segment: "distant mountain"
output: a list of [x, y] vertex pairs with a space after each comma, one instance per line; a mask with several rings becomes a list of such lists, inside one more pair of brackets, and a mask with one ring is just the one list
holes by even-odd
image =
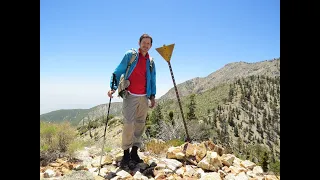
[[87, 115], [88, 112], [90, 112], [90, 109], [64, 109], [62, 110], [58, 110], [47, 113], [40, 115], [40, 120], [44, 121], [49, 122], [59, 123], [64, 121], [68, 121], [72, 124], [75, 124], [75, 122], [79, 122], [83, 117]]
[[[267, 76], [272, 77], [280, 76], [280, 58], [271, 60], [267, 60], [255, 63], [239, 62], [231, 63], [227, 64], [222, 68], [210, 74], [206, 77], [201, 78], [197, 77], [177, 85], [177, 86], [181, 99], [191, 94], [198, 94], [203, 93], [208, 90], [217, 91], [212, 89], [212, 88], [220, 86], [226, 87], [224, 84], [232, 82], [237, 78], [244, 77], [248, 77], [254, 75], [263, 75]], [[40, 120], [51, 122], [56, 122], [69, 121], [73, 125], [78, 125], [84, 120], [88, 119], [89, 115], [94, 119], [95, 119], [107, 114], [108, 103], [106, 104], [101, 104], [89, 109], [67, 109], [54, 111], [44, 114], [40, 115]], [[173, 103], [167, 103], [169, 107], [169, 105], [176, 102], [176, 95], [173, 87], [164, 95], [157, 100], [160, 102], [162, 102], [166, 100], [171, 99]], [[110, 109], [110, 114], [117, 116], [121, 116], [122, 102], [112, 102]], [[214, 100], [217, 102], [222, 100], [222, 96]], [[223, 97], [227, 96], [224, 93]], [[206, 94], [211, 94], [207, 92]], [[218, 90], [221, 91], [221, 88]]]
[[[87, 119], [90, 114], [90, 117], [94, 119], [99, 117], [103, 115], [107, 115], [107, 109], [109, 105], [109, 103], [105, 104], [102, 104], [89, 109], [74, 109], [60, 110], [54, 111], [40, 115], [40, 120], [48, 122], [59, 123], [63, 121], [68, 121], [73, 125], [78, 125], [83, 119]], [[122, 102], [113, 102], [112, 104], [111, 102], [110, 110], [109, 114], [111, 114], [115, 116], [121, 115], [121, 112]]]
[[[235, 78], [246, 77], [254, 75], [263, 75], [271, 77], [280, 76], [280, 58], [271, 60], [267, 60], [255, 63], [239, 62], [231, 63], [227, 64], [222, 68], [210, 74], [206, 77], [201, 78], [199, 77], [189, 80], [183, 83], [177, 85], [178, 93], [179, 91], [179, 96], [186, 96], [193, 93], [196, 94], [200, 93], [219, 85], [225, 83], [231, 82], [235, 80]], [[176, 97], [175, 91], [173, 87], [164, 95], [159, 99], [175, 99]]]
[[[87, 113], [78, 123], [78, 125], [84, 124], [90, 118], [90, 120], [94, 120], [99, 119], [103, 116], [107, 117], [108, 106], [109, 108], [109, 103], [105, 104], [104, 104], [96, 106], [92, 108], [91, 108], [90, 112]], [[109, 114], [115, 116], [122, 116], [122, 102], [112, 102], [110, 106], [110, 110]], [[85, 122], [83, 122], [84, 120]]]

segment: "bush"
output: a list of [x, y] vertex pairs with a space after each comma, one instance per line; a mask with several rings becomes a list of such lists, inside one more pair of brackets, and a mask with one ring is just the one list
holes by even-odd
[[110, 147], [106, 147], [105, 146], [104, 151], [108, 153], [112, 151], [112, 148]]
[[269, 166], [271, 167], [269, 167], [269, 171], [271, 171], [275, 173], [273, 174], [280, 175], [280, 161], [278, 160], [274, 161], [276, 162], [271, 162]]
[[51, 151], [53, 150], [55, 145], [55, 141], [53, 140], [57, 139], [55, 137], [57, 133], [57, 129], [56, 125], [44, 122], [40, 122], [40, 151]]
[[66, 122], [67, 123], [63, 123], [59, 124], [57, 129], [58, 147], [59, 151], [64, 152], [66, 152], [68, 149], [69, 144], [71, 144], [76, 137], [77, 133], [77, 132], [70, 124]]
[[57, 124], [45, 122], [40, 122], [40, 154], [57, 153], [62, 153], [60, 154], [66, 153], [71, 156], [78, 149], [83, 147], [84, 143], [77, 140], [76, 139], [77, 135], [77, 131], [76, 128], [72, 127], [69, 122], [65, 122]]
[[[102, 115], [101, 120], [102, 125], [105, 125], [107, 120], [107, 116], [103, 116]], [[108, 120], [108, 124], [111, 122], [109, 121], [115, 117], [115, 116], [111, 114], [109, 114]]]
[[158, 154], [165, 153], [168, 148], [168, 147], [169, 146], [162, 141], [152, 140], [148, 142], [147, 142], [145, 146], [146, 150], [147, 151], [151, 152], [155, 154]]
[[185, 143], [183, 141], [179, 139], [173, 139], [166, 142], [160, 140], [152, 139], [151, 141], [147, 142], [145, 146], [146, 150], [151, 152], [155, 154], [159, 154], [166, 153], [169, 147], [174, 146], [179, 146]]
[[[114, 119], [109, 119], [108, 122], [108, 126], [111, 127], [116, 126], [118, 124], [119, 120], [120, 119], [112, 118]], [[104, 123], [104, 125], [105, 125], [105, 124]]]
[[87, 125], [83, 126], [82, 126], [78, 128], [79, 135], [85, 134], [88, 130], [88, 129]]
[[180, 139], [171, 139], [173, 140], [169, 140], [169, 141], [165, 143], [168, 144], [170, 146], [174, 146], [175, 147], [180, 146], [185, 143], [185, 142]]
[[74, 141], [70, 142], [70, 143], [67, 149], [67, 152], [70, 157], [71, 158], [75, 157], [74, 156], [74, 153], [79, 149], [83, 148], [86, 144], [86, 142], [80, 141]]

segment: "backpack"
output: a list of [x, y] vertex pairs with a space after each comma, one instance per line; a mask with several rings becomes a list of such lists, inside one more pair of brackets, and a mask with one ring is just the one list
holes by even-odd
[[[131, 66], [131, 65], [136, 58], [137, 54], [137, 53], [134, 49], [130, 49], [132, 50], [132, 56], [130, 60], [130, 61], [127, 66], [125, 75], [121, 75], [118, 88], [118, 97], [123, 97], [121, 98], [125, 99], [127, 93], [128, 92], [124, 90], [130, 85], [130, 81], [129, 80], [125, 80], [125, 76], [126, 77]], [[150, 72], [154, 71], [153, 70], [154, 63], [154, 59], [153, 57], [149, 57], [150, 63]]]

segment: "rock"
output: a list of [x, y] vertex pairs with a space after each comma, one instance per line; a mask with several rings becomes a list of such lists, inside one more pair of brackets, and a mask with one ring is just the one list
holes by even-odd
[[202, 143], [196, 147], [196, 161], [199, 162], [206, 156], [207, 151], [206, 147], [204, 143]]
[[176, 170], [176, 174], [181, 175], [183, 175], [186, 170], [185, 169], [187, 168], [184, 167], [182, 167]]
[[204, 141], [204, 143], [208, 151], [214, 151], [215, 145], [212, 141], [208, 140], [210, 141]]
[[206, 157], [201, 160], [198, 165], [198, 167], [199, 167], [206, 170], [214, 171], [218, 171], [218, 169], [222, 167], [222, 164], [218, 155], [216, 152], [208, 151], [207, 150], [207, 154]]
[[240, 172], [239, 174], [235, 176], [235, 179], [238, 180], [249, 180], [249, 177], [244, 173], [246, 172]]
[[66, 175], [61, 178], [61, 180], [75, 180], [73, 179], [82, 180], [95, 180], [94, 176], [90, 172], [82, 170], [78, 170], [80, 171], [72, 171], [72, 173]]
[[187, 143], [187, 148], [185, 154], [186, 157], [191, 157], [189, 156], [195, 157], [196, 155], [196, 148], [197, 146], [193, 144], [189, 143]]
[[184, 175], [184, 176], [191, 177], [196, 173], [196, 171], [192, 166], [188, 165], [186, 165], [185, 170], [186, 168]]
[[79, 171], [80, 170], [84, 170], [85, 166], [83, 165], [76, 165], [76, 168], [75, 166], [74, 170]]
[[94, 176], [94, 179], [97, 180], [102, 180], [106, 179], [102, 177], [97, 175], [98, 176]]
[[44, 172], [44, 176], [43, 174], [44, 178], [50, 178], [54, 176], [55, 174], [55, 173], [52, 169], [48, 169]]
[[173, 171], [174, 171], [178, 168], [182, 166], [182, 163], [180, 161], [173, 159], [168, 159], [166, 158], [161, 160], [164, 162], [165, 162], [166, 166], [167, 167]]
[[121, 161], [123, 156], [123, 152], [119, 152], [121, 153], [117, 153], [115, 157], [115, 161], [117, 162]]
[[205, 173], [203, 169], [199, 168], [198, 167], [195, 173], [194, 174], [194, 178], [195, 176], [198, 180], [199, 179], [205, 175]]
[[221, 180], [220, 174], [216, 172], [208, 172], [210, 173], [206, 173], [199, 179], [202, 180]]
[[221, 156], [221, 160], [224, 165], [228, 166], [228, 167], [232, 165], [235, 158], [235, 156], [231, 154], [224, 154]]
[[218, 152], [216, 153], [220, 156], [222, 156], [224, 152], [224, 148], [221, 147], [216, 145], [214, 149], [214, 152]]
[[54, 167], [58, 167], [62, 164], [58, 163], [50, 163], [49, 166]]
[[240, 165], [245, 168], [248, 169], [252, 170], [256, 165], [256, 164], [248, 160], [245, 160], [241, 162]]
[[127, 172], [123, 170], [122, 170], [118, 172], [117, 171], [116, 175], [123, 179], [131, 178], [132, 177], [131, 174], [130, 174]]
[[[166, 156], [166, 158], [171, 159], [180, 159], [184, 158], [185, 155], [184, 154], [182, 151], [182, 148], [180, 147], [172, 147], [168, 148]], [[178, 154], [180, 155], [177, 155]]]
[[117, 176], [115, 172], [109, 172], [108, 174], [103, 177], [106, 179], [111, 179]]
[[253, 173], [256, 175], [262, 175], [263, 174], [263, 170], [261, 166], [255, 166], [253, 169]]
[[[224, 154], [224, 149], [220, 146], [215, 144], [211, 141], [206, 141], [199, 143], [191, 143], [187, 142], [180, 146], [176, 147], [170, 147], [166, 154], [159, 156], [153, 155], [149, 152], [138, 152], [140, 157], [145, 162], [135, 165], [134, 169], [121, 169], [118, 167], [123, 155], [122, 149], [118, 148], [113, 150], [102, 157], [100, 173], [98, 177], [98, 167], [101, 156], [93, 155], [94, 148], [85, 148], [92, 153], [82, 152], [78, 155], [82, 160], [70, 162], [65, 158], [60, 158], [44, 167], [40, 167], [40, 178], [47, 178], [67, 180], [76, 179], [82, 180], [87, 179], [92, 179], [96, 180], [109, 179], [115, 180], [119, 179], [142, 180], [168, 179], [177, 180], [184, 179], [188, 180], [205, 179], [247, 180], [277, 180], [281, 178], [264, 172], [262, 168], [255, 163], [248, 160], [243, 160], [238, 158], [232, 154]], [[162, 140], [157, 142], [164, 143]]]
[[105, 158], [102, 164], [105, 165], [107, 165], [112, 164], [113, 160], [113, 156], [109, 154], [108, 153], [105, 157]]
[[[266, 175], [264, 176], [265, 180], [278, 180], [277, 176], [273, 175]], [[279, 179], [280, 179], [280, 178], [279, 177]]]
[[134, 176], [133, 175], [134, 180], [148, 180], [148, 177], [145, 176], [138, 171], [139, 172], [136, 172]]

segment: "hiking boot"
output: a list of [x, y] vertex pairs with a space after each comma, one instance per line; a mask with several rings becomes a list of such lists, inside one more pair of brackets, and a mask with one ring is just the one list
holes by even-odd
[[129, 158], [123, 158], [120, 163], [120, 168], [124, 168], [128, 167], [129, 163]]
[[130, 158], [129, 149], [125, 150], [124, 149], [124, 154], [122, 159], [120, 163], [120, 167], [123, 168], [124, 168], [128, 167]]
[[130, 170], [134, 170], [137, 164], [135, 161], [130, 159], [128, 165], [128, 167]]
[[136, 163], [136, 164], [141, 163], [144, 161], [141, 159], [140, 158], [138, 155], [137, 151], [138, 147], [137, 146], [133, 146], [131, 151], [130, 154], [130, 159]]

